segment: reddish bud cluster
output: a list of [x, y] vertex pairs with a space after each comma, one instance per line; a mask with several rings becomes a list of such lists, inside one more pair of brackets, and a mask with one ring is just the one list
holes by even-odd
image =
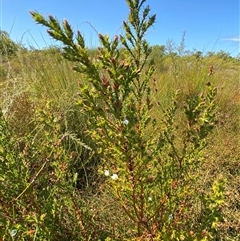
[[115, 106], [118, 110], [121, 106], [121, 101], [119, 100], [118, 100], [115, 102]]
[[149, 183], [153, 183], [154, 179], [154, 176], [149, 176], [147, 180], [148, 180]]
[[111, 57], [111, 62], [115, 67], [116, 65], [116, 58], [114, 57], [112, 59]]
[[173, 181], [171, 184], [171, 188], [174, 189], [177, 185], [177, 181]]
[[114, 83], [113, 88], [116, 92], [119, 88], [119, 85], [116, 83]]
[[104, 39], [103, 35], [99, 33], [98, 36], [102, 41]]
[[103, 83], [102, 81], [102, 86], [106, 88], [107, 87], [110, 85], [109, 80], [105, 77], [107, 76], [103, 76], [102, 79]]

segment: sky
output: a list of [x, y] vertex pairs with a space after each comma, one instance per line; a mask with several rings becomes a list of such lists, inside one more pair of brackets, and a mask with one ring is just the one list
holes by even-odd
[[[240, 0], [147, 0], [145, 4], [150, 5], [151, 14], [157, 14], [156, 23], [147, 31], [146, 38], [151, 45], [165, 45], [170, 42], [179, 45], [185, 32], [185, 50], [194, 51], [194, 50], [203, 52], [204, 54], [210, 51], [217, 52], [221, 50], [227, 52], [233, 56], [237, 56], [240, 51]], [[50, 38], [46, 32], [46, 28], [35, 23], [29, 13], [30, 10], [34, 10], [46, 17], [50, 14], [55, 17], [60, 21], [66, 18], [74, 30], [79, 30], [84, 36], [86, 43], [89, 47], [97, 47], [99, 44], [97, 36], [97, 32], [103, 34], [107, 34], [112, 38], [117, 34], [123, 34], [122, 22], [127, 19], [128, 12], [128, 7], [125, 0], [0, 0], [0, 29], [8, 32], [13, 41], [20, 42], [27, 47], [31, 46], [35, 48], [46, 48], [53, 45], [59, 45], [56, 41]]]

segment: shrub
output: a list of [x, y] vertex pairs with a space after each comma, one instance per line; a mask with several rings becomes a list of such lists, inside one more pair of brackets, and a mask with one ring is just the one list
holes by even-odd
[[[32, 11], [31, 13], [35, 21], [49, 28], [48, 32], [54, 39], [59, 40], [64, 44], [63, 57], [74, 63], [74, 70], [86, 76], [88, 83], [82, 83], [79, 93], [78, 103], [82, 108], [84, 115], [90, 116], [86, 132], [97, 143], [97, 151], [102, 158], [99, 173], [106, 176], [106, 180], [102, 187], [113, 197], [116, 209], [122, 209], [124, 215], [130, 222], [129, 231], [120, 235], [120, 239], [143, 240], [207, 240], [212, 239], [216, 236], [217, 226], [220, 216], [220, 207], [222, 203], [224, 179], [220, 179], [213, 184], [212, 191], [206, 190], [197, 183], [198, 169], [203, 161], [202, 151], [206, 145], [206, 138], [215, 124], [215, 101], [216, 89], [207, 81], [205, 92], [187, 96], [184, 103], [176, 101], [178, 94], [173, 95], [172, 104], [167, 108], [162, 108], [160, 99], [158, 103], [158, 109], [164, 116], [163, 120], [156, 119], [151, 116], [151, 110], [153, 106], [152, 93], [150, 86], [153, 82], [154, 65], [145, 66], [152, 49], [144, 38], [146, 31], [155, 23], [156, 15], [150, 15], [150, 6], [143, 7], [145, 1], [127, 0], [130, 11], [127, 22], [123, 22], [125, 36], [117, 36], [111, 41], [108, 36], [99, 34], [99, 39], [101, 46], [98, 50], [98, 57], [94, 59], [89, 57], [82, 34], [78, 30], [75, 41], [73, 32], [67, 20], [63, 21], [62, 28], [56, 19], [50, 16], [48, 20], [38, 13]], [[180, 112], [186, 128], [180, 131], [176, 113]], [[120, 45], [126, 49], [124, 61], [120, 55]], [[113, 234], [109, 234], [109, 239], [117, 239]]]
[[19, 48], [19, 46], [14, 42], [10, 39], [9, 34], [5, 31], [0, 30], [0, 51], [2, 56], [0, 57], [5, 56], [11, 56], [16, 54]]
[[90, 223], [91, 217], [86, 207], [87, 205], [80, 192], [76, 190], [77, 173], [70, 172], [71, 166], [72, 156], [66, 149], [65, 143], [71, 136], [61, 132], [61, 119], [52, 112], [51, 102], [49, 103], [44, 110], [37, 110], [35, 120], [36, 129], [30, 134], [18, 139], [10, 130], [7, 122], [1, 113], [0, 118], [0, 192], [1, 213], [0, 218], [0, 237], [4, 240], [30, 240], [34, 239], [43, 240], [89, 240], [90, 237], [94, 237], [95, 232], [100, 233], [97, 227], [91, 225], [85, 226], [86, 222]]

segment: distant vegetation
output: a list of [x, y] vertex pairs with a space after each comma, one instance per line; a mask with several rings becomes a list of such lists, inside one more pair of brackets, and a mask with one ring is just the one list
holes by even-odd
[[53, 46], [40, 50], [25, 48], [11, 40], [7, 32], [1, 31], [0, 48], [1, 52], [0, 77], [0, 240], [192, 240], [240, 240], [240, 193], [239, 189], [240, 177], [240, 110], [239, 83], [240, 59], [223, 51], [203, 53], [199, 51], [188, 51], [184, 49], [184, 38], [179, 45], [170, 41], [165, 45], [149, 46], [144, 37], [147, 30], [154, 25], [156, 16], [150, 14], [150, 6], [143, 6], [145, 1], [127, 0], [130, 12], [127, 21], [123, 24], [125, 35], [111, 38], [99, 34], [99, 49], [88, 49], [80, 32], [74, 33], [65, 19], [61, 25], [51, 16], [47, 19], [36, 12], [31, 12], [35, 21], [47, 27], [49, 35], [63, 43], [63, 48]]

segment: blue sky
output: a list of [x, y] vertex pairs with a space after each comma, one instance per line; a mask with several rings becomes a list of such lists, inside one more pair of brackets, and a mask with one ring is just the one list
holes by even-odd
[[[177, 44], [179, 44], [185, 30], [185, 40], [186, 50], [191, 50], [195, 49], [204, 52], [213, 51], [215, 52], [223, 50], [235, 56], [239, 53], [240, 33], [239, 0], [147, 0], [146, 3], [150, 5], [152, 14], [157, 14], [157, 20], [154, 26], [147, 33], [146, 38], [152, 45], [156, 44], [165, 45], [168, 40], [171, 40]], [[40, 48], [57, 44], [46, 33], [46, 28], [36, 24], [29, 14], [29, 10], [36, 10], [45, 17], [49, 14], [61, 21], [66, 18], [74, 29], [80, 30], [83, 34], [87, 44], [91, 47], [97, 47], [98, 43], [96, 31], [103, 34], [108, 33], [111, 38], [116, 34], [122, 34], [122, 21], [127, 19], [128, 9], [125, 0], [26, 0], [0, 0], [0, 29], [8, 32], [11, 38], [15, 41], [21, 42], [27, 46], [31, 45], [36, 48]]]

